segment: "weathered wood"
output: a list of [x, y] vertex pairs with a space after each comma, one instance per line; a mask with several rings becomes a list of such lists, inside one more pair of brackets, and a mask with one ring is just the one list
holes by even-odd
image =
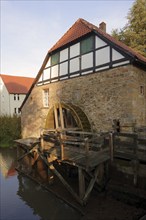
[[114, 154], [114, 139], [112, 131], [109, 135], [109, 140], [110, 150], [110, 154], [111, 162], [113, 162]]
[[78, 202], [82, 205], [83, 205], [83, 202], [82, 201], [76, 193], [72, 188], [62, 176], [53, 165], [52, 163], [51, 165], [49, 165], [50, 170], [56, 175], [66, 188]]
[[64, 121], [62, 107], [60, 103], [59, 105], [59, 110], [60, 114], [61, 128], [64, 129]]
[[63, 138], [63, 134], [60, 134], [60, 138], [61, 152], [61, 160], [64, 160], [64, 145], [62, 140]]
[[79, 185], [79, 193], [80, 199], [84, 199], [83, 198], [85, 194], [85, 181], [83, 169], [79, 167], [78, 169], [78, 173]]
[[57, 109], [55, 105], [54, 106], [54, 111], [55, 123], [57, 129], [59, 126], [58, 122], [58, 118]]
[[20, 146], [24, 149], [22, 150], [25, 150], [26, 153], [22, 155], [18, 158], [17, 157], [17, 161], [18, 161], [22, 160], [25, 156], [30, 155], [33, 159], [33, 150], [36, 146], [38, 143], [34, 143], [30, 146], [32, 147], [28, 149], [29, 148], [22, 146], [24, 147]]
[[92, 179], [91, 179], [87, 189], [85, 195], [83, 199], [84, 204], [86, 204], [86, 203], [93, 188], [97, 178], [99, 170], [98, 171], [98, 166], [97, 166], [94, 172], [94, 175]]

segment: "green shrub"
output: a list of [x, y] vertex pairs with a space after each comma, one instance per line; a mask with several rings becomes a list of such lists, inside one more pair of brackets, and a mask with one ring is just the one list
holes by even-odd
[[21, 138], [21, 120], [20, 116], [13, 115], [15, 116], [11, 116], [3, 115], [5, 116], [0, 116], [0, 147], [5, 147], [14, 146], [14, 140], [17, 139]]

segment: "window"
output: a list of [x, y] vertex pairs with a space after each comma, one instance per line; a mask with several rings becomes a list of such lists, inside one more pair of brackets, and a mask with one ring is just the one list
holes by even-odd
[[93, 41], [93, 39], [94, 41], [93, 36], [89, 37], [88, 38], [81, 41], [81, 54], [84, 54], [89, 52], [93, 50], [93, 45], [94, 47]]
[[43, 90], [43, 106], [45, 107], [49, 107], [49, 90]]
[[144, 93], [144, 86], [142, 84], [140, 87], [140, 93], [143, 97]]
[[17, 114], [17, 108], [14, 108], [14, 114]]
[[16, 100], [16, 94], [14, 94], [14, 100]]
[[17, 100], [21, 99], [20, 98], [18, 93], [17, 96]]
[[59, 63], [59, 53], [60, 52], [56, 53], [55, 54], [51, 56], [51, 65], [55, 65]]

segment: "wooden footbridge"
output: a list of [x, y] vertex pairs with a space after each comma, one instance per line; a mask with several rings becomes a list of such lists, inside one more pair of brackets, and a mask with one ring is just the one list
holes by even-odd
[[[144, 156], [143, 152], [146, 152], [146, 142], [145, 138], [142, 139], [143, 149], [141, 154], [139, 150], [139, 139], [137, 134], [111, 133], [96, 133], [73, 130], [63, 129], [65, 130], [43, 130], [40, 138], [30, 138], [15, 140], [18, 145], [18, 165], [17, 170], [25, 172], [27, 175], [31, 175], [32, 170], [34, 166], [37, 167], [36, 165], [41, 161], [46, 166], [47, 172], [47, 176], [48, 184], [52, 184], [55, 176], [57, 177], [68, 191], [75, 199], [79, 203], [82, 205], [86, 204], [93, 188], [96, 187], [100, 190], [104, 187], [107, 181], [108, 175], [108, 165], [113, 162], [114, 157], [129, 159], [137, 162], [133, 164], [134, 183], [136, 186], [138, 173], [137, 168], [139, 161], [144, 160], [142, 161], [146, 162], [146, 156]], [[74, 189], [71, 183], [68, 182], [66, 178], [62, 173], [59, 168], [61, 165], [63, 168], [67, 167], [66, 173], [70, 169], [76, 169], [78, 180], [78, 190]], [[28, 164], [29, 170], [23, 169], [23, 163]], [[125, 139], [121, 141], [121, 138], [125, 138]], [[129, 143], [128, 138], [131, 138]], [[127, 146], [124, 144], [127, 143]]]

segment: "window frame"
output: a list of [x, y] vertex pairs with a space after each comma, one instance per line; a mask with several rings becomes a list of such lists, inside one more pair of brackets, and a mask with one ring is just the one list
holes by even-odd
[[[90, 36], [84, 39], [80, 42], [80, 55], [82, 55], [90, 52], [94, 50], [94, 36], [92, 36], [94, 35]], [[88, 44], [89, 42], [89, 46]]]
[[49, 106], [49, 89], [43, 89], [43, 106], [44, 108], [48, 108]]
[[53, 66], [59, 64], [60, 60], [60, 52], [61, 51], [57, 52], [51, 55], [51, 66]]

